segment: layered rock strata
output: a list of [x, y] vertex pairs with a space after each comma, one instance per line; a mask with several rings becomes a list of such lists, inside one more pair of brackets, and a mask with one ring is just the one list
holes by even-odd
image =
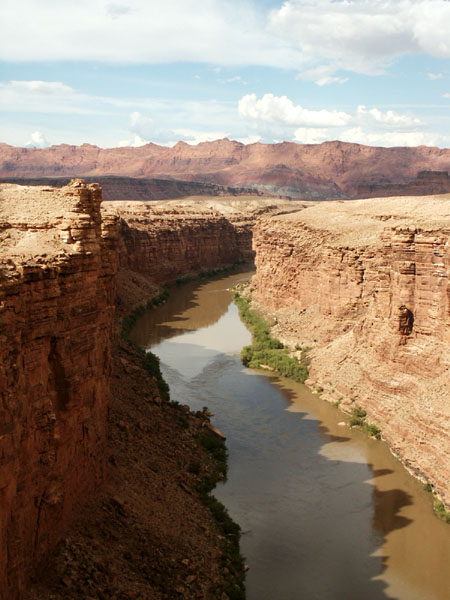
[[273, 333], [293, 346], [311, 347], [311, 384], [321, 385], [324, 397], [350, 411], [356, 406], [366, 409], [369, 421], [381, 427], [383, 437], [409, 470], [432, 485], [446, 504], [450, 506], [450, 412], [448, 372], [450, 364], [450, 196], [380, 199], [329, 203], [307, 209], [299, 213], [259, 220], [254, 232], [257, 273], [253, 281], [256, 302], [277, 317]]
[[[201, 552], [193, 549], [188, 568], [180, 567], [171, 579], [181, 584], [180, 576], [189, 578], [191, 591], [185, 597], [201, 597], [199, 592], [226, 578], [221, 571], [219, 533], [194, 493], [198, 480], [193, 476], [188, 487], [184, 486], [188, 461], [196, 459], [194, 428], [203, 425], [185, 410], [183, 418], [193, 422], [192, 435], [180, 436], [180, 417], [159, 398], [154, 379], [145, 375], [133, 349], [112, 344], [115, 337], [116, 281], [120, 287], [120, 307], [122, 315], [150, 296], [160, 284], [201, 270], [229, 265], [252, 257], [251, 229], [259, 213], [292, 210], [297, 205], [252, 198], [212, 200], [194, 198], [178, 203], [114, 203], [101, 209], [101, 186], [75, 179], [62, 189], [0, 185], [0, 471], [0, 600], [22, 599], [30, 573], [48, 556], [91, 495], [90, 513], [96, 524], [103, 509], [92, 496], [94, 489], [111, 510], [115, 490], [129, 497], [130, 510], [142, 520], [126, 526], [136, 548], [146, 530], [159, 533], [157, 581], [147, 572], [146, 594], [168, 585], [166, 574], [180, 557], [175, 547], [165, 547], [164, 532], [173, 536], [173, 525], [191, 510], [197, 515], [178, 542], [187, 556], [189, 548], [205, 547], [210, 560], [206, 576], [193, 576]], [[137, 456], [143, 456], [146, 442], [155, 446], [145, 454], [146, 467], [130, 478]], [[106, 459], [114, 449], [116, 434], [124, 443], [119, 460], [112, 458], [107, 471]], [[83, 561], [88, 560], [91, 530], [85, 528]], [[64, 570], [61, 581], [53, 582], [63, 598], [68, 577]], [[169, 493], [161, 474], [170, 469], [174, 483]], [[117, 381], [111, 396], [111, 363], [114, 355]], [[161, 488], [156, 499], [149, 491], [156, 480]], [[100, 536], [110, 529], [106, 523], [92, 530]], [[170, 438], [180, 441], [175, 462]], [[107, 568], [120, 573], [119, 558]], [[163, 508], [171, 499], [177, 499], [170, 511]], [[108, 563], [108, 541], [101, 559]], [[109, 496], [103, 487], [108, 471]], [[156, 523], [164, 512], [166, 523]], [[133, 402], [133, 415], [125, 414]], [[118, 460], [123, 469], [117, 478]], [[113, 448], [107, 446], [108, 430]], [[126, 458], [127, 449], [136, 458]], [[198, 522], [205, 533], [198, 534]]]
[[121, 267], [134, 271], [144, 273], [157, 283], [172, 281], [185, 274], [230, 265], [236, 262], [250, 261], [253, 257], [251, 245], [251, 230], [249, 226], [236, 227], [228, 220], [216, 212], [206, 210], [186, 211], [181, 212], [177, 209], [155, 208], [150, 204], [131, 204], [125, 207], [122, 203], [119, 212], [121, 216], [121, 235], [122, 249], [120, 255]]
[[356, 193], [356, 198], [367, 198], [397, 196], [411, 196], [434, 195], [448, 193], [450, 192], [450, 177], [447, 171], [433, 171], [427, 170], [418, 172], [417, 177], [406, 183], [389, 183], [385, 182], [379, 183], [369, 183], [358, 186]]
[[[30, 148], [16, 148], [0, 142], [0, 177], [6, 177], [81, 176], [118, 175], [141, 178], [166, 178], [226, 186], [256, 188], [270, 195], [280, 195], [305, 199], [354, 198], [362, 185], [366, 190], [383, 184], [383, 196], [390, 185], [409, 184], [419, 171], [434, 170], [446, 172], [450, 170], [450, 150], [424, 146], [383, 148], [335, 141], [318, 144], [301, 144], [286, 142], [275, 144], [256, 143], [247, 145], [226, 139], [192, 145], [181, 142], [170, 148], [150, 143], [140, 147], [103, 149], [86, 143], [78, 147], [65, 144], [42, 149]], [[421, 193], [434, 193], [422, 189]]]
[[204, 198], [195, 196], [180, 200], [157, 202], [104, 202], [105, 209], [117, 211], [120, 216], [120, 281], [127, 280], [138, 302], [143, 300], [139, 290], [151, 281], [156, 285], [173, 281], [183, 276], [253, 260], [252, 231], [256, 221], [262, 214], [276, 214], [294, 211], [305, 207], [308, 203], [263, 198], [245, 197]]
[[80, 501], [84, 501], [103, 479], [105, 465], [106, 417], [110, 394], [109, 381], [113, 327], [118, 223], [115, 216], [100, 218], [101, 192], [98, 186], [74, 181], [60, 191], [3, 185], [0, 190], [0, 439], [0, 598], [21, 598], [30, 563], [38, 561], [52, 549], [76, 511]]

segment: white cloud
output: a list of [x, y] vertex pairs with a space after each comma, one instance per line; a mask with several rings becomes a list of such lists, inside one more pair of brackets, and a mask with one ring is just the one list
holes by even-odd
[[427, 75], [428, 79], [433, 80], [437, 80], [445, 78], [443, 73], [434, 73], [428, 72]]
[[446, 93], [442, 94], [442, 97], [446, 98], [450, 98], [450, 93]]
[[63, 10], [57, 0], [3, 0], [0, 4], [0, 22], [5, 23], [0, 40], [0, 59], [7, 61], [83, 60], [103, 62], [113, 64], [183, 62], [198, 62], [222, 65], [239, 65], [248, 64], [295, 67], [301, 64], [300, 51], [283, 43], [276, 34], [267, 29], [267, 14], [255, 3], [236, 0], [154, 0], [127, 0], [123, 2], [106, 2], [102, 0], [79, 0], [75, 2], [64, 2]]
[[0, 82], [0, 109], [8, 112], [63, 113], [86, 114], [107, 114], [114, 104], [113, 100], [102, 99], [93, 97], [80, 93], [71, 87], [61, 82], [33, 80], [13, 80], [8, 82]]
[[162, 145], [171, 146], [180, 141], [192, 144], [220, 139], [227, 137], [228, 133], [226, 130], [212, 130], [206, 131], [197, 129], [180, 127], [172, 130], [162, 129], [158, 127], [153, 119], [143, 115], [140, 112], [136, 111], [130, 114], [130, 130], [134, 137], [120, 141], [118, 146], [132, 146], [137, 147], [152, 142]]
[[295, 104], [286, 96], [278, 97], [268, 93], [259, 100], [254, 93], [242, 97], [238, 105], [238, 111], [244, 122], [266, 141], [274, 141], [278, 139], [290, 140], [310, 144], [337, 139], [344, 141], [371, 145], [394, 146], [435, 145], [448, 145], [449, 139], [442, 134], [425, 131], [427, 124], [413, 114], [401, 114], [392, 110], [383, 111], [376, 107], [357, 106], [353, 113], [328, 110], [310, 110]]
[[20, 92], [41, 94], [47, 96], [71, 95], [76, 92], [74, 89], [60, 82], [52, 82], [37, 80], [25, 80], [20, 81], [14, 80], [9, 83], [10, 89]]
[[237, 75], [238, 76], [235, 76], [223, 79], [224, 78], [219, 78], [217, 81], [220, 83], [225, 84], [239, 82], [246, 86], [247, 82], [243, 80], [241, 76]]
[[117, 147], [139, 147], [147, 144], [149, 142], [137, 135], [135, 135], [133, 139], [129, 140], [122, 140], [118, 142]]
[[131, 12], [132, 12], [132, 7], [123, 4], [113, 3], [111, 2], [106, 5], [106, 14], [110, 16], [113, 19], [117, 19]]
[[25, 145], [26, 147], [30, 147], [43, 148], [49, 146], [50, 144], [42, 132], [38, 131], [36, 131], [31, 134], [30, 139]]
[[178, 136], [171, 142], [170, 146], [174, 144], [180, 140], [184, 141], [190, 144], [197, 144], [203, 142], [209, 141], [213, 141], [224, 138], [228, 136], [227, 130], [201, 131], [203, 130], [189, 129], [180, 128], [176, 130], [174, 135]]
[[321, 86], [333, 83], [337, 83], [341, 84], [348, 81], [348, 77], [343, 77], [337, 76], [333, 74], [335, 69], [329, 65], [322, 65], [317, 67], [303, 71], [297, 75], [297, 78], [302, 79], [306, 81], [312, 81], [318, 85]]
[[130, 114], [130, 130], [140, 139], [150, 141], [165, 143], [169, 141], [176, 140], [176, 133], [170, 130], [160, 128], [155, 124], [154, 120], [141, 114], [140, 112], [136, 111]]
[[[450, 3], [446, 0], [346, 0], [342, 1], [324, 0], [287, 0], [280, 9], [272, 11], [270, 18], [271, 29], [288, 43], [301, 50], [303, 57], [323, 68], [328, 67], [330, 73], [340, 70], [347, 70], [370, 75], [380, 74], [401, 54], [427, 54], [442, 58], [450, 58]], [[306, 70], [302, 74], [308, 78], [310, 71]], [[316, 81], [324, 80], [319, 75]]]
[[373, 75], [383, 72], [390, 63], [402, 54], [427, 54], [441, 58], [450, 58], [450, 3], [446, 0], [289, 0], [270, 12], [255, 0], [226, 0], [131, 0], [112, 2], [101, 0], [82, 0], [64, 3], [64, 9], [54, 0], [3, 0], [0, 6], [0, 22], [5, 23], [0, 40], [0, 59], [6, 61], [84, 60], [111, 63], [161, 63], [173, 61], [187, 61], [223, 65], [262, 65], [297, 69], [308, 79], [316, 68], [327, 67], [329, 73], [316, 76], [319, 84], [341, 81], [344, 77], [332, 74], [341, 69]]
[[290, 99], [285, 96], [280, 97], [269, 93], [264, 95], [261, 99], [257, 99], [256, 94], [247, 94], [240, 99], [238, 106], [239, 115], [243, 118], [252, 120], [256, 122], [272, 123], [278, 125], [293, 127], [335, 127], [344, 125], [349, 122], [351, 117], [346, 113], [337, 111], [319, 110], [310, 110], [294, 104]]
[[330, 130], [322, 128], [297, 128], [294, 133], [293, 141], [294, 141], [306, 144], [316, 144], [330, 139]]
[[439, 135], [415, 131], [404, 131], [374, 132], [366, 131], [361, 127], [356, 127], [345, 131], [340, 135], [339, 139], [343, 141], [369, 145], [393, 147], [396, 146], [413, 146], [424, 145], [433, 146], [438, 144], [439, 140]]
[[257, 143], [261, 140], [261, 136], [256, 134], [257, 135], [249, 135], [241, 137], [242, 136], [230, 136], [230, 138], [241, 143], [246, 145], [251, 144]]
[[390, 110], [383, 112], [376, 108], [369, 109], [362, 105], [357, 107], [356, 116], [358, 122], [368, 124], [376, 124], [377, 127], [400, 129], [408, 129], [421, 127], [425, 124], [419, 119], [409, 115], [402, 115]]

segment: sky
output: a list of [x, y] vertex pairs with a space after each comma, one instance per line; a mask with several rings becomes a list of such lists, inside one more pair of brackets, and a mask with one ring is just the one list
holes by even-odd
[[137, 146], [150, 142], [170, 146], [181, 140], [191, 144], [227, 137], [244, 143], [293, 141], [305, 144], [336, 140], [381, 146], [450, 146], [450, 0], [151, 0], [0, 0], [0, 141], [11, 145], [43, 147], [63, 143], [78, 145], [88, 143], [102, 147]]

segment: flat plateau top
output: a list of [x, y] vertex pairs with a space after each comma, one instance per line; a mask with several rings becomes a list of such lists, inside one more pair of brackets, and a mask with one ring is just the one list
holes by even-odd
[[166, 212], [174, 214], [203, 215], [213, 212], [228, 216], [253, 216], [265, 212], [279, 212], [300, 210], [314, 203], [302, 201], [290, 201], [286, 199], [251, 196], [206, 196], [202, 195], [170, 200], [132, 201], [105, 201], [103, 206], [117, 211], [122, 214], [152, 213], [159, 214]]
[[75, 202], [80, 198], [76, 188], [65, 187], [61, 188], [56, 188], [45, 186], [24, 186], [13, 184], [0, 184], [0, 222], [6, 222], [12, 224], [25, 223], [29, 226], [51, 224], [53, 220], [60, 219], [73, 210]]
[[48, 258], [66, 252], [73, 252], [74, 246], [62, 232], [67, 230], [84, 218], [90, 220], [89, 216], [80, 209], [80, 186], [74, 185], [61, 188], [54, 188], [43, 186], [22, 186], [14, 184], [0, 184], [0, 261], [14, 259], [19, 263], [34, 259]]
[[327, 244], [334, 246], [352, 247], [365, 246], [381, 246], [381, 235], [384, 230], [405, 229], [434, 232], [445, 231], [447, 236], [450, 231], [450, 194], [433, 196], [394, 197], [344, 201], [334, 201], [318, 203], [299, 212], [273, 217], [274, 222], [292, 225], [296, 224], [327, 233]]

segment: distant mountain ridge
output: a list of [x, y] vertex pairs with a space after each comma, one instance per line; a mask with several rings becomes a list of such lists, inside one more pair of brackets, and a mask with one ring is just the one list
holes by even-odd
[[[143, 178], [171, 179], [233, 187], [254, 188], [261, 192], [308, 199], [349, 198], [359, 195], [393, 195], [390, 191], [392, 185], [404, 196], [411, 184], [415, 194], [424, 193], [431, 180], [427, 175], [414, 183], [418, 172], [440, 171], [445, 175], [450, 169], [450, 150], [424, 146], [388, 148], [366, 146], [336, 141], [308, 145], [286, 142], [275, 144], [258, 143], [246, 145], [226, 139], [192, 145], [180, 141], [171, 148], [150, 143], [140, 147], [127, 147], [104, 149], [91, 145], [72, 146], [64, 144], [41, 149], [15, 147], [0, 143], [0, 178], [72, 177], [76, 176], [93, 177], [110, 175]], [[432, 194], [448, 191], [445, 177], [431, 177], [434, 186]]]

